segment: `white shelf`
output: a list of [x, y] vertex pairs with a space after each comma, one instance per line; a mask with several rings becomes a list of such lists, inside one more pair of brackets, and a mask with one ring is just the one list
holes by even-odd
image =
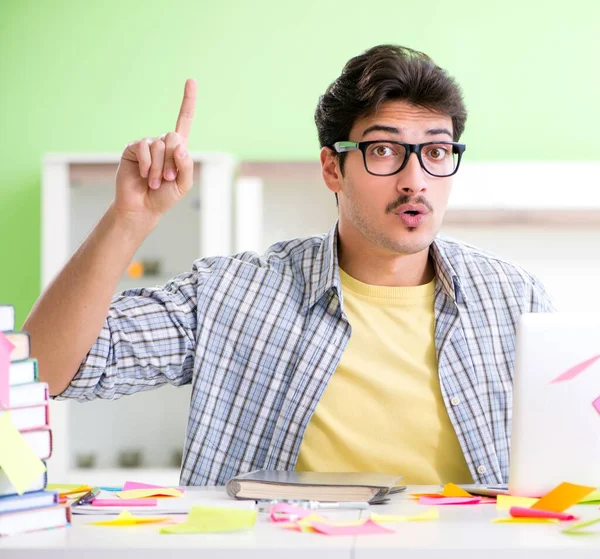
[[165, 486], [178, 486], [180, 470], [176, 468], [157, 469], [147, 468], [83, 469], [71, 469], [64, 479], [49, 479], [49, 483], [75, 483], [86, 484], [92, 486], [103, 486], [120, 487], [127, 481], [134, 481]]
[[[84, 404], [58, 401], [50, 403], [50, 421], [54, 439], [53, 455], [47, 463], [50, 482], [65, 483], [82, 481], [89, 484], [117, 485], [129, 479], [152, 483], [178, 484], [179, 470], [166, 467], [171, 454], [184, 446], [190, 386], [178, 388], [166, 387], [150, 393], [137, 394], [115, 402], [97, 401]], [[163, 271], [177, 270], [174, 274], [143, 277], [135, 280], [124, 276], [118, 286], [117, 292], [136, 287], [153, 287], [164, 284], [178, 274], [190, 270], [194, 260], [207, 256], [232, 253], [233, 244], [233, 203], [236, 160], [228, 153], [190, 153], [195, 164], [193, 190], [165, 216], [136, 253], [134, 260], [158, 259]], [[42, 287], [46, 287], [97, 222], [114, 196], [114, 180], [120, 157], [120, 153], [88, 154], [69, 154], [51, 153], [43, 158], [41, 219], [42, 239]], [[119, 450], [139, 447], [150, 465], [156, 467], [129, 469], [112, 468]], [[77, 453], [93, 451], [98, 454], [97, 469], [72, 469]]]

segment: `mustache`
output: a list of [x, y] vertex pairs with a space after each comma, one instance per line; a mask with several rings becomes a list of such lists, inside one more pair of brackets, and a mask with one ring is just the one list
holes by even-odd
[[429, 202], [423, 197], [419, 196], [414, 199], [407, 195], [401, 195], [397, 200], [391, 203], [386, 206], [386, 213], [391, 213], [401, 206], [407, 204], [422, 204], [427, 208], [429, 212], [433, 212], [433, 208]]

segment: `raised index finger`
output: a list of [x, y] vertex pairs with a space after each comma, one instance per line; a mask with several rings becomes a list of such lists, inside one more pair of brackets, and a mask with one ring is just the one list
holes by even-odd
[[179, 114], [177, 120], [175, 131], [187, 142], [190, 133], [194, 115], [196, 99], [196, 93], [197, 87], [194, 79], [188, 79], [185, 84], [184, 94]]

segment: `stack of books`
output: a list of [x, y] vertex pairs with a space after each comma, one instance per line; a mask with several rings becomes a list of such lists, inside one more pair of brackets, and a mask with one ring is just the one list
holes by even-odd
[[[0, 415], [9, 414], [10, 422], [19, 432], [27, 446], [32, 449], [39, 459], [43, 461], [48, 459], [52, 452], [52, 434], [49, 424], [49, 399], [48, 384], [38, 381], [38, 362], [30, 357], [30, 342], [28, 333], [15, 330], [15, 314], [13, 305], [0, 305], [0, 334], [2, 347], [7, 347], [6, 339], [14, 346], [7, 360], [5, 351], [0, 358], [5, 360], [0, 364], [0, 381], [5, 388], [8, 384], [8, 401], [0, 401]], [[0, 536], [66, 526], [70, 523], [70, 509], [58, 503], [58, 496], [56, 492], [46, 491], [47, 477], [45, 472], [23, 491], [23, 487], [17, 488], [6, 471], [1, 468], [2, 460], [2, 453], [12, 453], [11, 449], [6, 447], [7, 443], [0, 440], [0, 446], [4, 446], [0, 451]]]

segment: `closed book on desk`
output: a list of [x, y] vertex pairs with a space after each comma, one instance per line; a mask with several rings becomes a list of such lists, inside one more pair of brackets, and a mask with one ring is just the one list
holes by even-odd
[[10, 409], [43, 405], [48, 401], [48, 387], [47, 383], [39, 382], [34, 382], [30, 383], [13, 386], [10, 386], [9, 390], [10, 398]]
[[49, 425], [48, 402], [44, 405], [11, 409], [0, 411], [0, 414], [9, 413], [13, 424], [17, 430], [22, 431], [34, 430], [43, 428]]
[[30, 357], [30, 338], [28, 332], [20, 331], [12, 331], [8, 332], [3, 332], [4, 336], [13, 344], [14, 348], [10, 354], [10, 358], [11, 362], [14, 362], [27, 359]]
[[11, 362], [9, 369], [9, 385], [12, 386], [36, 382], [38, 381], [38, 363], [36, 359], [32, 358], [14, 362]]
[[[17, 490], [9, 479], [5, 472], [0, 468], [0, 498], [6, 496], [14, 496], [18, 495]], [[46, 486], [47, 482], [47, 472], [44, 472], [32, 485], [26, 492], [34, 492], [43, 490]]]
[[70, 507], [62, 505], [56, 505], [54, 506], [44, 507], [31, 510], [26, 510], [15, 512], [0, 514], [0, 536], [7, 536], [16, 534], [48, 529], [64, 527], [69, 525], [71, 521], [71, 511]]
[[0, 305], [0, 331], [12, 331], [15, 326], [15, 310], [13, 305]]
[[405, 488], [397, 485], [403, 477], [379, 473], [331, 473], [257, 470], [233, 478], [227, 482], [226, 489], [229, 496], [240, 499], [247, 499], [268, 500], [273, 499], [326, 501], [344, 502], [353, 501], [374, 502], [384, 499], [389, 495]]
[[58, 504], [58, 492], [46, 491], [42, 490], [42, 491], [24, 493], [23, 495], [18, 496], [7, 496], [0, 498], [0, 515], [7, 513], [46, 507]]

